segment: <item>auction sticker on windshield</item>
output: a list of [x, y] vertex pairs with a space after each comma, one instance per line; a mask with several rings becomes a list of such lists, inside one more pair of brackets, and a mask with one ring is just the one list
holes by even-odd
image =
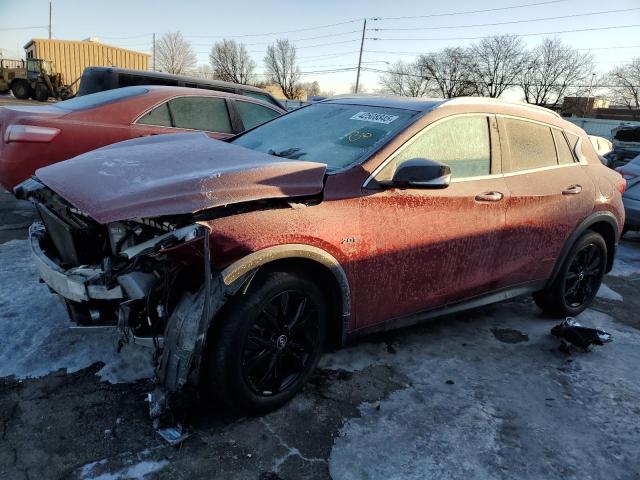
[[396, 115], [391, 115], [382, 113], [368, 112], [361, 111], [350, 117], [350, 119], [383, 124], [389, 124], [398, 119], [400, 117]]

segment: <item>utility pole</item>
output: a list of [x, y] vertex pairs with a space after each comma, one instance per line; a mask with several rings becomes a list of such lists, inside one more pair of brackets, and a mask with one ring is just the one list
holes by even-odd
[[592, 109], [589, 108], [589, 104], [591, 96], [594, 79], [596, 75], [595, 71], [594, 73], [592, 73], [592, 74], [587, 97], [585, 108], [583, 112], [583, 117], [586, 117], [587, 113]]
[[50, 0], [49, 5], [49, 19], [48, 38], [51, 39], [52, 39], [52, 3]]
[[156, 35], [154, 31], [153, 36], [153, 70], [155, 73], [156, 69]]
[[359, 84], [361, 67], [363, 50], [364, 40], [365, 40], [366, 28], [367, 21], [365, 17], [364, 21], [362, 35], [360, 50], [359, 54], [359, 58], [357, 70], [357, 76], [355, 86], [355, 92], [357, 95], [359, 88]]

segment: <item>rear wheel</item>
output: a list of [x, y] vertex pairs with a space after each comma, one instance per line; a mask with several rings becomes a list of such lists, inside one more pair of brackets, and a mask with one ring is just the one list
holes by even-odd
[[41, 83], [37, 83], [34, 90], [33, 98], [38, 101], [43, 102], [47, 101], [50, 95], [48, 94], [50, 93], [48, 88], [45, 84]]
[[16, 98], [24, 100], [29, 98], [31, 96], [32, 90], [29, 84], [24, 80], [15, 80], [11, 86], [11, 90], [13, 94]]
[[290, 272], [269, 272], [254, 280], [254, 285], [247, 294], [235, 297], [226, 307], [219, 321], [221, 326], [208, 350], [209, 373], [205, 379], [213, 389], [213, 393], [236, 411], [255, 414], [267, 412], [280, 407], [289, 400], [301, 389], [316, 366], [321, 354], [326, 332], [327, 314], [325, 297], [319, 287], [304, 274]]
[[585, 310], [592, 302], [601, 284], [605, 272], [607, 259], [607, 246], [602, 236], [596, 232], [588, 231], [579, 238], [572, 248], [550, 289], [534, 294], [534, 299], [537, 305], [547, 314], [558, 317], [575, 316]]

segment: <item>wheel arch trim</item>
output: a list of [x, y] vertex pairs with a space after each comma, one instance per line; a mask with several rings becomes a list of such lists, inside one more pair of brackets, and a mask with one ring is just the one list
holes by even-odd
[[258, 268], [278, 260], [289, 259], [304, 259], [313, 261], [325, 267], [331, 272], [337, 283], [340, 291], [342, 318], [341, 330], [342, 343], [345, 344], [351, 312], [351, 294], [348, 279], [344, 270], [336, 258], [326, 251], [320, 248], [304, 244], [285, 244], [265, 248], [251, 253], [231, 264], [221, 272], [223, 282], [228, 287], [241, 287], [247, 280], [251, 280]]
[[591, 214], [579, 224], [565, 242], [548, 281], [545, 288], [550, 287], [555, 280], [571, 249], [580, 236], [591, 227], [598, 223], [606, 223], [614, 230], [614, 237], [613, 250], [607, 264], [606, 272], [608, 273], [612, 267], [619, 236], [619, 230], [616, 217], [610, 211], [600, 211]]

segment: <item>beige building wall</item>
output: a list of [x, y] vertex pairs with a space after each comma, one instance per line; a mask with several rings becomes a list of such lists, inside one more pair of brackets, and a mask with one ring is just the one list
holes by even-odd
[[95, 41], [77, 41], [46, 39], [32, 39], [24, 46], [27, 58], [36, 58], [51, 61], [53, 70], [62, 74], [64, 84], [71, 85], [74, 95], [79, 87], [79, 79], [86, 67], [97, 66], [114, 66], [133, 69], [148, 70], [150, 54], [149, 54], [106, 45]]

